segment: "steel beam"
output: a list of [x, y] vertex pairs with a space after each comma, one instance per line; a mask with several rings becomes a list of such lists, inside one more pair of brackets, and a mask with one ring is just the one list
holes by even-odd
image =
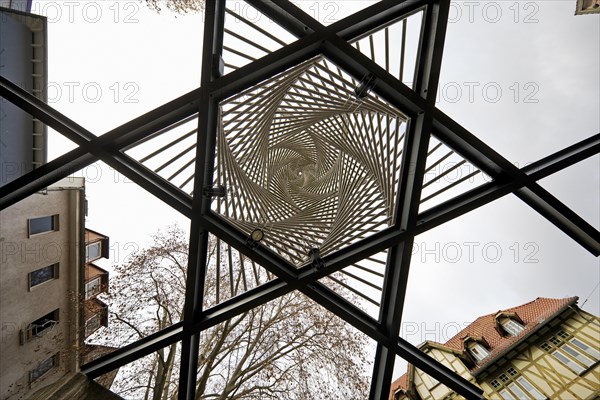
[[[565, 205], [540, 186], [533, 178], [529, 178], [526, 174], [476, 137], [465, 128], [457, 123], [448, 116], [439, 110], [435, 108], [434, 133], [439, 139], [491, 177], [501, 180], [508, 176], [524, 180], [526, 188], [519, 189], [515, 193], [518, 197], [595, 256], [600, 255], [600, 232], [580, 217]], [[568, 159], [569, 150], [565, 149], [561, 154], [564, 159]], [[593, 151], [592, 138], [587, 151]]]
[[[206, 276], [209, 250], [208, 246], [209, 232], [202, 226], [201, 218], [210, 213], [211, 197], [204, 194], [204, 187], [212, 187], [217, 133], [219, 122], [219, 109], [217, 99], [203, 91], [200, 102], [196, 151], [194, 192], [190, 234], [185, 300], [183, 312], [184, 329], [187, 334], [182, 341], [178, 399], [183, 400], [195, 400], [196, 394], [200, 334], [192, 329], [202, 319]], [[201, 85], [206, 85], [219, 77], [218, 63], [222, 56], [225, 12], [225, 0], [217, 0], [206, 3], [205, 11], [206, 15], [204, 29], [201, 80]]]
[[[0, 210], [5, 208], [82, 168], [100, 159], [186, 216], [190, 216], [191, 198], [184, 192], [120, 151], [118, 145], [125, 146], [152, 133], [157, 129], [170, 125], [183, 115], [192, 115], [195, 111], [189, 106], [199, 100], [193, 98], [201, 91], [195, 91], [159, 108], [112, 131], [101, 137], [97, 137], [70, 119], [5, 78], [0, 76], [0, 95], [4, 97], [33, 116], [59, 132], [77, 144], [78, 148], [60, 157], [55, 162], [51, 162], [0, 188]], [[159, 115], [163, 118], [151, 119]]]
[[[298, 280], [291, 284], [277, 278], [203, 311], [202, 319], [193, 327], [192, 332], [200, 332], [292, 291], [303, 285], [307, 285], [317, 280], [378, 252], [398, 244], [408, 237], [408, 233], [388, 229], [347, 247], [341, 251], [325, 257], [326, 267], [320, 271], [309, 267], [300, 268], [298, 272]], [[420, 234], [513, 192], [525, 183], [521, 180], [515, 179], [502, 182], [490, 182], [420, 214], [418, 223], [413, 235]], [[525, 167], [521, 170], [526, 174], [541, 179], [600, 152], [600, 134], [592, 137]], [[95, 377], [125, 365], [133, 359], [149, 354], [157, 348], [149, 352], [136, 342], [128, 347], [127, 354], [133, 358], [125, 358], [121, 349], [83, 366], [85, 373]], [[163, 335], [163, 345], [167, 346], [181, 339], [180, 333], [176, 333], [172, 330], [182, 326], [182, 322], [152, 336]], [[173, 332], [170, 337], [166, 332]], [[172, 339], [166, 340], [167, 335]], [[401, 355], [398, 350], [396, 354]]]
[[81, 367], [81, 372], [92, 379], [96, 378], [113, 370], [155, 352], [180, 340], [184, 337], [183, 324], [184, 323], [180, 322], [128, 345], [118, 349], [107, 355], [94, 360], [86, 364]]
[[[405, 142], [399, 184], [395, 226], [403, 231], [414, 232], [417, 221], [431, 133], [433, 116], [432, 112], [435, 104], [450, 4], [450, 0], [440, 0], [428, 5], [424, 11], [419, 50], [415, 75], [415, 90], [427, 103], [427, 108], [410, 122]], [[414, 236], [411, 235], [401, 243], [391, 248], [386, 265], [379, 320], [387, 336], [391, 341], [399, 336], [412, 253]], [[375, 400], [389, 396], [396, 353], [379, 341], [377, 347], [371, 384], [370, 399]], [[456, 391], [460, 391], [458, 386], [449, 386]]]

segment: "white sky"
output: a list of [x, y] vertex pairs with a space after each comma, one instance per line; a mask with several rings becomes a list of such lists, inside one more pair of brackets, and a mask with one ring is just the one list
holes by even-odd
[[[445, 49], [438, 107], [520, 167], [599, 132], [600, 15], [574, 16], [575, 0], [525, 2], [507, 1], [453, 2]], [[479, 316], [530, 301], [538, 297], [580, 296], [580, 305], [600, 280], [599, 261], [512, 194], [417, 238], [404, 312], [405, 338], [416, 345], [427, 339], [443, 342], [457, 332], [457, 328]], [[176, 16], [169, 13], [158, 15], [147, 9], [142, 1], [62, 2], [34, 2], [33, 11], [48, 16], [49, 104], [98, 135], [199, 86], [202, 15]], [[147, 244], [150, 233], [175, 221], [188, 230], [187, 220], [115, 172], [98, 164], [85, 170], [90, 211], [87, 226], [111, 236], [113, 263], [121, 262], [134, 248]], [[600, 228], [600, 157], [596, 156], [539, 182], [595, 227]], [[301, 2], [302, 7], [323, 21], [340, 19], [362, 3], [357, 1]], [[74, 147], [67, 141], [51, 134], [49, 156], [50, 160]], [[600, 315], [600, 295], [597, 289], [583, 308]]]

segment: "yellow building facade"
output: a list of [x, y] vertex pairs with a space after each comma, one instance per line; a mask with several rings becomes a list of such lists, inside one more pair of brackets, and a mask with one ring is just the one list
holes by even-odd
[[[523, 305], [480, 317], [444, 344], [428, 341], [420, 345], [420, 349], [483, 390], [486, 398], [497, 400], [530, 399], [560, 399], [564, 400], [600, 398], [600, 318], [583, 311], [577, 305], [577, 297], [562, 299], [539, 298]], [[410, 364], [407, 373], [392, 383], [390, 400], [417, 400], [460, 399], [464, 398]]]

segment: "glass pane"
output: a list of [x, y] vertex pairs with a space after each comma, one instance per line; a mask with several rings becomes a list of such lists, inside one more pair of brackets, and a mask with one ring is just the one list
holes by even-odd
[[594, 348], [591, 347], [586, 344], [575, 338], [571, 339], [571, 343], [578, 347], [585, 352], [596, 359], [600, 359], [600, 352]]
[[54, 229], [53, 216], [44, 216], [46, 217], [33, 218], [29, 220], [30, 234], [34, 234], [51, 231]]
[[86, 246], [86, 261], [92, 260], [96, 258], [100, 257], [100, 250], [101, 244], [99, 243], [95, 243], [90, 245]]
[[556, 350], [553, 354], [556, 358], [564, 364], [568, 366], [572, 369], [577, 373], [579, 374], [579, 373], [583, 372], [584, 369], [580, 366], [557, 351]]
[[529, 400], [529, 398], [516, 384], [512, 383], [508, 385], [509, 389], [516, 395], [518, 399]]
[[38, 365], [38, 367], [31, 371], [31, 380], [34, 381], [41, 377], [43, 375], [51, 369], [55, 364], [55, 360], [56, 360], [55, 356], [52, 356], [44, 361]]
[[55, 277], [55, 271], [56, 265], [52, 265], [45, 267], [32, 272], [31, 271], [30, 278], [30, 287], [35, 286], [52, 279]]
[[564, 351], [571, 355], [579, 361], [585, 365], [589, 367], [593, 364], [592, 360], [591, 360], [580, 353], [573, 348], [569, 345], [565, 344], [562, 348]]

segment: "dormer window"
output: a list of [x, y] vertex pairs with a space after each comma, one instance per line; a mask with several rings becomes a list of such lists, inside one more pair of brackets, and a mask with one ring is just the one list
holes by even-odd
[[490, 355], [490, 354], [489, 350], [480, 343], [476, 341], [470, 341], [468, 345], [468, 349], [470, 353], [478, 362], [483, 360]]
[[518, 322], [510, 318], [506, 318], [501, 321], [501, 324], [504, 330], [511, 336], [516, 336], [520, 334], [524, 329], [524, 326], [522, 325]]

